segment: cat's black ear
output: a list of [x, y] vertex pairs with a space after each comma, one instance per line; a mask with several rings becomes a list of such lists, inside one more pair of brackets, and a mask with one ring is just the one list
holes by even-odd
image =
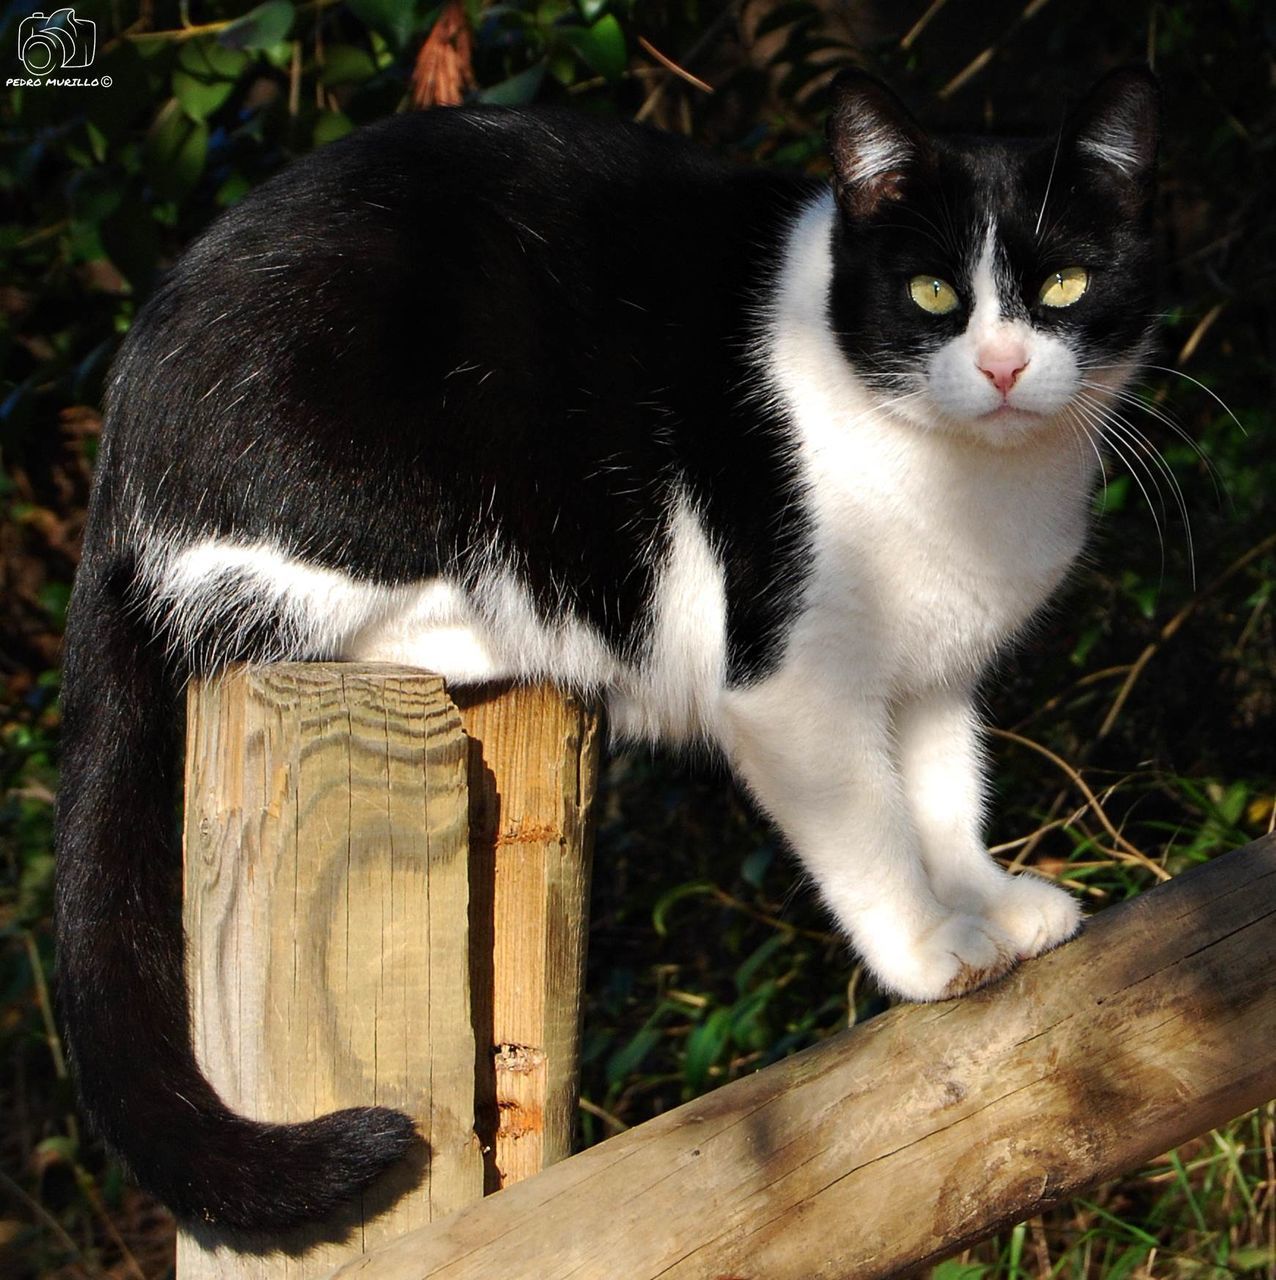
[[1070, 120], [1068, 130], [1075, 156], [1083, 162], [1120, 176], [1142, 191], [1150, 183], [1156, 159], [1160, 130], [1160, 90], [1154, 74], [1144, 68], [1133, 67], [1114, 70], [1098, 81]]
[[827, 143], [834, 170], [834, 185], [839, 204], [847, 217], [870, 218], [883, 204], [901, 198], [910, 175], [931, 161], [933, 152], [928, 137], [897, 97], [876, 79], [855, 68], [841, 71], [831, 85], [833, 107], [826, 126]]

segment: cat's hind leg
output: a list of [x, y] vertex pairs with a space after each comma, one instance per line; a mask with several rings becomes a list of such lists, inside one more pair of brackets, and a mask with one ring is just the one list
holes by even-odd
[[970, 907], [950, 904], [933, 891], [893, 757], [888, 705], [869, 691], [848, 685], [844, 671], [781, 671], [759, 685], [724, 694], [720, 734], [736, 773], [778, 824], [881, 987], [914, 1000], [933, 1000], [961, 994], [1001, 975], [1016, 963], [1017, 943], [981, 910], [982, 898]]
[[935, 895], [956, 909], [983, 916], [1012, 940], [1018, 957], [1026, 958], [1043, 952], [1073, 936], [1081, 924], [1080, 906], [1074, 896], [1032, 873], [1009, 874], [987, 853], [982, 834], [984, 807], [983, 762], [975, 711], [967, 690], [934, 689], [899, 700], [894, 709], [894, 729], [900, 770], [911, 816], [920, 841], [922, 858]]

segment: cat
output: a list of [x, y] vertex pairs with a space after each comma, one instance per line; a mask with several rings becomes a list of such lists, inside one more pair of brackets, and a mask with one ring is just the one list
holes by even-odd
[[1147, 349], [1153, 283], [1151, 214], [1159, 105], [1151, 74], [1123, 68], [1101, 80], [1059, 130], [1038, 141], [930, 136], [886, 87], [858, 71], [838, 76], [827, 134], [832, 181], [728, 165], [679, 138], [557, 111], [463, 107], [390, 118], [299, 161], [222, 216], [196, 241], [141, 310], [111, 371], [99, 464], [67, 627], [56, 912], [63, 1021], [85, 1110], [143, 1183], [185, 1219], [270, 1231], [323, 1216], [403, 1154], [415, 1138], [406, 1116], [370, 1106], [288, 1126], [233, 1115], [201, 1075], [190, 1046], [173, 818], [179, 698], [188, 679], [235, 662], [350, 659], [414, 664], [459, 682], [545, 678], [605, 699], [616, 736], [715, 747], [782, 832], [848, 939], [884, 990], [924, 1002], [964, 993], [1071, 936], [1081, 920], [1073, 897], [1040, 877], [1004, 873], [982, 842], [983, 765], [972, 691], [988, 663], [1043, 606], [1081, 552], [1100, 458], [1080, 389], [1116, 396]]

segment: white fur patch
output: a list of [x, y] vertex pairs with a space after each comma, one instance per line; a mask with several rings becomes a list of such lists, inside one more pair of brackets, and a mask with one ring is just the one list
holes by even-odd
[[615, 732], [621, 736], [682, 742], [714, 736], [718, 702], [726, 678], [726, 594], [722, 566], [686, 496], [678, 495], [670, 519], [670, 550], [658, 573], [653, 617], [647, 653], [637, 670], [627, 672], [608, 704]]
[[234, 616], [243, 634], [260, 629], [278, 632], [278, 642], [262, 660], [308, 657], [399, 663], [431, 670], [458, 684], [501, 679], [546, 679], [577, 689], [610, 692], [613, 730], [620, 736], [678, 741], [710, 737], [725, 673], [725, 590], [722, 567], [688, 501], [679, 496], [670, 514], [670, 547], [665, 562], [657, 568], [654, 604], [645, 651], [637, 664], [621, 663], [594, 630], [564, 610], [561, 619], [544, 620], [518, 578], [492, 555], [491, 566], [470, 589], [444, 577], [402, 586], [380, 585], [311, 564], [271, 543], [205, 539], [182, 549], [153, 546], [142, 561], [152, 616], [175, 650], [188, 652], [197, 642], [205, 615]]
[[1083, 137], [1077, 142], [1079, 150], [1115, 167], [1127, 176], [1132, 176], [1144, 166], [1144, 158], [1137, 149], [1132, 131], [1113, 126], [1102, 132]]
[[904, 168], [912, 158], [913, 150], [897, 131], [880, 124], [859, 129], [856, 136], [857, 143], [853, 157], [847, 168], [845, 179], [855, 185], [866, 182], [884, 173], [893, 172]]
[[140, 559], [141, 574], [148, 587], [149, 606], [159, 630], [179, 652], [188, 652], [200, 637], [205, 616], [234, 614], [244, 635], [264, 624], [280, 623], [279, 648], [265, 656], [275, 660], [293, 656], [298, 651], [339, 656], [347, 639], [391, 608], [396, 594], [394, 588], [356, 583], [345, 574], [308, 564], [267, 542], [250, 543], [208, 538], [181, 549], [150, 542]]

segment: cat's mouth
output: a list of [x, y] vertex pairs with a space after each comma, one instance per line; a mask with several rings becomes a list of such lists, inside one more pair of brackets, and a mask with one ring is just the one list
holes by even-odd
[[1014, 417], [1021, 417], [1033, 420], [1041, 420], [1048, 416], [1040, 411], [1015, 405], [1003, 400], [1002, 403], [986, 413], [979, 415], [981, 421], [994, 421]]

